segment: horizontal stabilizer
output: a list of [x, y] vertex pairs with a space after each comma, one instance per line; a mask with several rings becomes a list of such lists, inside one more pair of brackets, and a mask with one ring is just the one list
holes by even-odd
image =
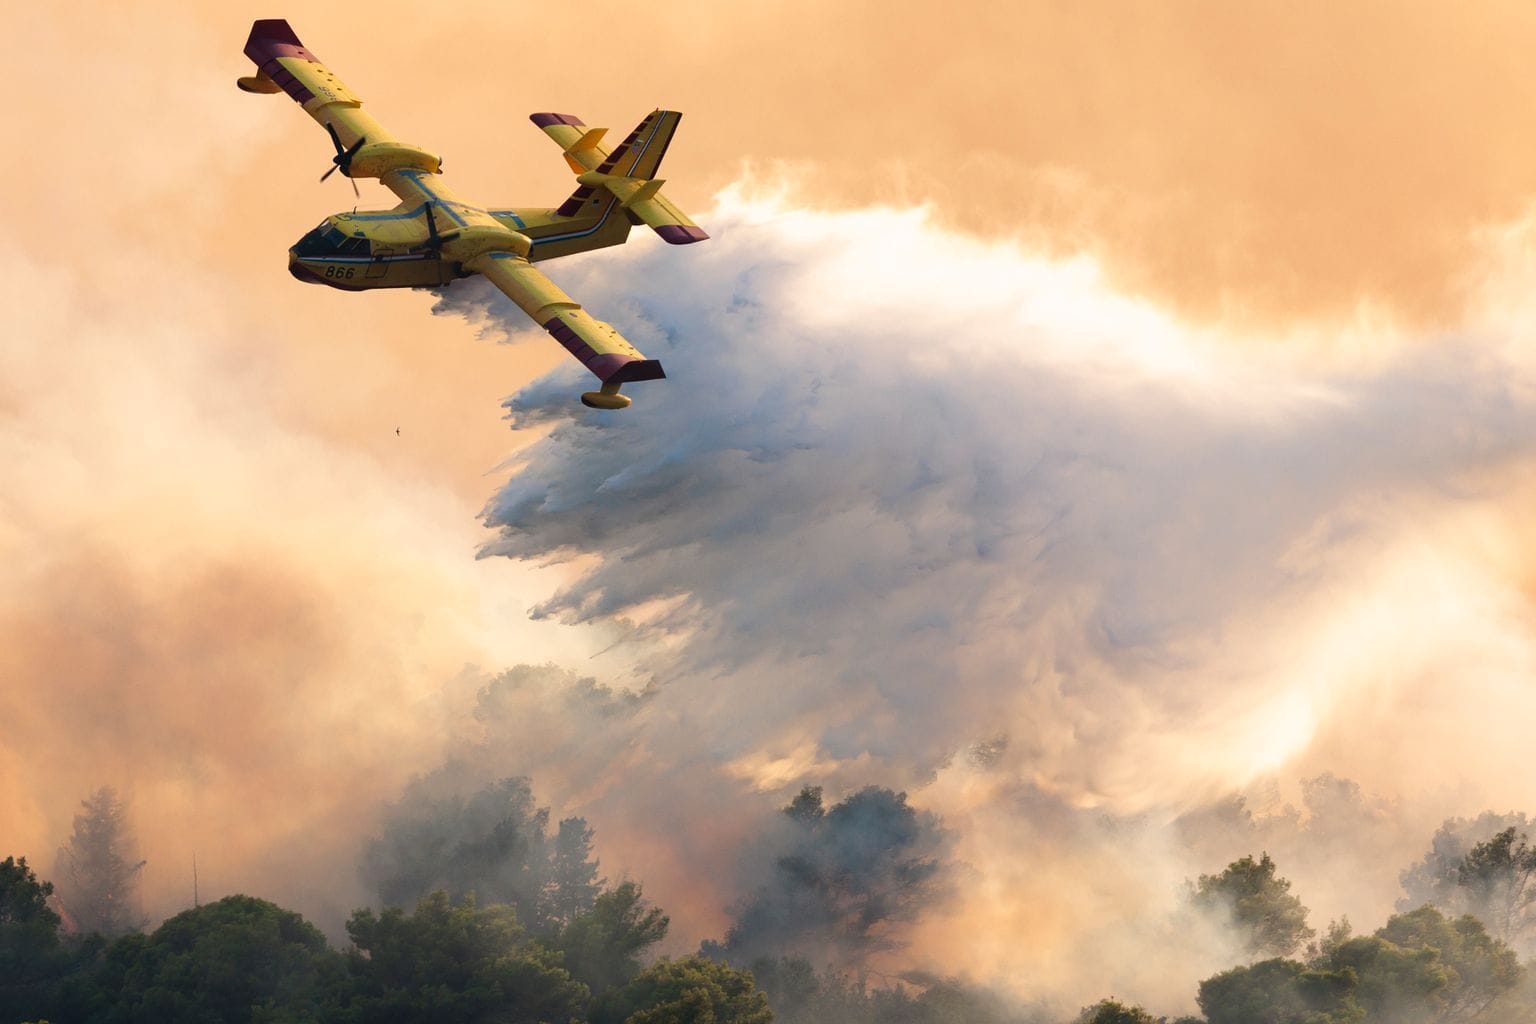
[[659, 193], [661, 186], [665, 183], [663, 179], [653, 179], [642, 184], [624, 203], [625, 208], [653, 199]]
[[605, 128], [595, 128], [584, 132], [581, 136], [570, 148], [574, 151], [595, 149], [609, 130]]
[[563, 217], [585, 216], [603, 208], [599, 202], [604, 191], [614, 196], [633, 222], [647, 224], [668, 244], [688, 244], [707, 239], [708, 235], [660, 191], [665, 182], [655, 176], [683, 115], [677, 111], [657, 110], [648, 115], [611, 153], [601, 145], [607, 130], [589, 128], [573, 114], [533, 113], [529, 119], [562, 147], [567, 164], [579, 175], [579, 188], [557, 208], [556, 213]]

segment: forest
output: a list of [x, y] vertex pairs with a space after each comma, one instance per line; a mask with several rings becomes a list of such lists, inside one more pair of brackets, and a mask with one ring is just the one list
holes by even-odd
[[109, 787], [87, 797], [48, 880], [20, 857], [0, 860], [0, 1024], [27, 1022], [480, 1022], [500, 1024], [1296, 1024], [1430, 1024], [1436, 1022], [1536, 1023], [1536, 929], [1536, 859], [1523, 814], [1447, 820], [1420, 861], [1402, 872], [1399, 911], [1370, 933], [1339, 919], [1318, 930], [1270, 854], [1247, 855], [1188, 883], [1184, 912], [1228, 928], [1236, 943], [1231, 966], [1197, 983], [1198, 1016], [1169, 1016], [1110, 997], [1072, 1012], [1021, 1003], [980, 981], [908, 970], [893, 977], [868, 968], [873, 956], [900, 948], [893, 924], [911, 920], [946, 894], [951, 865], [942, 822], [893, 791], [869, 786], [828, 807], [818, 787], [802, 789], [763, 838], [770, 865], [757, 890], [735, 906], [728, 934], [685, 957], [656, 957], [670, 920], [633, 879], [609, 883], [601, 874], [592, 828], [581, 817], [552, 822], [525, 778], [505, 778], [467, 795], [443, 789], [429, 776], [417, 780], [368, 843], [360, 868], [379, 905], [352, 913], [341, 949], [299, 914], [259, 898], [236, 894], [188, 909], [150, 929], [133, 898], [138, 861], [124, 801]]

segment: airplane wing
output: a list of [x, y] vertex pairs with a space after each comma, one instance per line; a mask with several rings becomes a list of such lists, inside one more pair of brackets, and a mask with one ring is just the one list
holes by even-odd
[[609, 324], [594, 318], [524, 257], [504, 252], [491, 252], [466, 264], [466, 268], [483, 274], [602, 382], [601, 391], [583, 393], [582, 403], [595, 408], [623, 408], [630, 404], [628, 397], [618, 393], [624, 383], [662, 379], [666, 376], [659, 361], [644, 356]]
[[441, 170], [441, 158], [421, 148], [398, 139], [362, 108], [362, 101], [302, 43], [285, 19], [255, 20], [243, 52], [258, 66], [256, 75], [240, 78], [237, 84], [245, 91], [259, 93], [284, 92], [329, 133], [336, 152], [333, 162], [347, 177], [377, 177], [403, 200], [419, 199], [408, 178], [411, 172], [435, 174]]

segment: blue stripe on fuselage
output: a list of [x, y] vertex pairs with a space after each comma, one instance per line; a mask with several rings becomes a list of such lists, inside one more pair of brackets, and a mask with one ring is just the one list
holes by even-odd
[[371, 264], [375, 262], [383, 262], [387, 263], [430, 260], [437, 258], [434, 254], [401, 254], [397, 255], [346, 257], [340, 256], [326, 256], [296, 257], [297, 262], [311, 264], [344, 263]]
[[599, 231], [605, 224], [617, 203], [617, 197], [610, 195], [609, 201], [596, 225], [583, 231], [569, 232], [558, 235], [544, 236], [530, 239], [535, 245], [585, 237]]
[[[430, 204], [425, 202], [410, 210], [401, 212], [355, 213], [348, 215], [349, 221], [362, 221], [375, 222], [423, 218], [429, 204], [446, 209], [439, 200], [434, 199]], [[527, 225], [513, 210], [487, 210], [465, 206], [460, 208], [476, 212], [482, 212], [497, 219], [506, 218], [512, 220], [519, 229]]]

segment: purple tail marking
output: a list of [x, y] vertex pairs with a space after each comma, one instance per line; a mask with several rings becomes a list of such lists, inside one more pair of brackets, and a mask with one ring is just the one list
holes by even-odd
[[559, 124], [580, 127], [585, 127], [584, 122], [575, 116], [562, 114], [545, 112], [531, 114], [530, 119], [537, 127], [544, 128]]
[[676, 245], [689, 244], [708, 239], [708, 234], [697, 226], [688, 226], [672, 224], [657, 226], [654, 230], [667, 243]]

